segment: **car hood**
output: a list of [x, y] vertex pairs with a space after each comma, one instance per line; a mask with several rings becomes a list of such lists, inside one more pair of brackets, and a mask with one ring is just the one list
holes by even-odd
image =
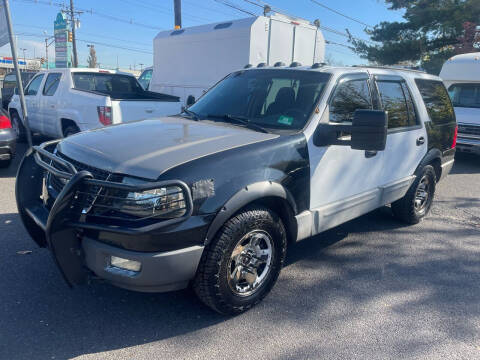
[[455, 111], [456, 119], [458, 123], [473, 124], [480, 125], [480, 108], [472, 108], [458, 107], [454, 107]]
[[217, 124], [203, 121], [198, 122], [180, 117], [167, 117], [158, 119], [147, 120], [126, 124], [116, 125], [82, 133], [69, 137], [59, 143], [57, 150], [62, 154], [78, 162], [113, 173], [135, 176], [153, 180], [157, 179], [162, 173], [176, 166], [192, 160], [226, 150], [279, 137], [278, 135], [257, 132], [239, 127], [227, 126], [222, 123]]

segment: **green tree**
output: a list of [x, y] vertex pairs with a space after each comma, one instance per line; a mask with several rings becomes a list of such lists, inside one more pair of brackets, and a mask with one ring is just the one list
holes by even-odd
[[476, 26], [480, 24], [480, 0], [384, 0], [391, 10], [404, 10], [403, 22], [381, 22], [372, 29], [365, 29], [371, 39], [379, 44], [352, 39], [350, 40], [360, 56], [378, 64], [391, 65], [403, 62], [411, 62], [421, 66], [429, 72], [439, 74], [442, 64], [450, 57], [456, 54], [477, 51], [473, 46]]

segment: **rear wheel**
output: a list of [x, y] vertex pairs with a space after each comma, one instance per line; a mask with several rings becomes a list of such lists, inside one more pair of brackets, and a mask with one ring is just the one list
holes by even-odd
[[433, 166], [427, 165], [422, 170], [413, 183], [403, 198], [392, 203], [392, 210], [395, 216], [401, 220], [411, 224], [417, 224], [427, 215], [433, 202], [436, 184], [436, 176]]
[[226, 222], [213, 241], [205, 250], [200, 263], [194, 283], [194, 289], [198, 297], [207, 305], [216, 311], [223, 314], [236, 314], [247, 310], [262, 300], [270, 291], [277, 279], [285, 258], [287, 242], [285, 229], [281, 220], [274, 212], [262, 207], [252, 207], [243, 211]]
[[63, 131], [64, 137], [67, 137], [75, 134], [81, 131], [79, 129], [76, 125], [68, 125]]

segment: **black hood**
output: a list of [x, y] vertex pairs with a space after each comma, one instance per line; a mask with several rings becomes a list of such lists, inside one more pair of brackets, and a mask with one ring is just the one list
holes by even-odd
[[134, 176], [155, 180], [164, 172], [178, 165], [209, 155], [234, 148], [271, 139], [278, 137], [278, 135], [257, 132], [247, 129], [202, 121], [198, 122], [180, 117], [168, 117], [107, 127], [74, 135], [60, 142], [58, 146], [58, 151], [70, 158], [77, 161], [109, 172]]

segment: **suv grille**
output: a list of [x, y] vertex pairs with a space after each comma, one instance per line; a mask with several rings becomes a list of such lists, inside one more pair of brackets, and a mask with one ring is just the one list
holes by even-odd
[[459, 124], [458, 127], [458, 131], [459, 135], [470, 135], [479, 136], [480, 138], [480, 126], [467, 125]]
[[[102, 180], [107, 180], [111, 175], [109, 172], [81, 163], [70, 158], [58, 152], [57, 151], [56, 155], [72, 164], [78, 171], [84, 170], [88, 171], [92, 174], [95, 179]], [[51, 174], [50, 173], [48, 181], [50, 186], [58, 193], [61, 191], [66, 183], [66, 181]], [[52, 161], [51, 165], [61, 171], [67, 171], [59, 164]]]

